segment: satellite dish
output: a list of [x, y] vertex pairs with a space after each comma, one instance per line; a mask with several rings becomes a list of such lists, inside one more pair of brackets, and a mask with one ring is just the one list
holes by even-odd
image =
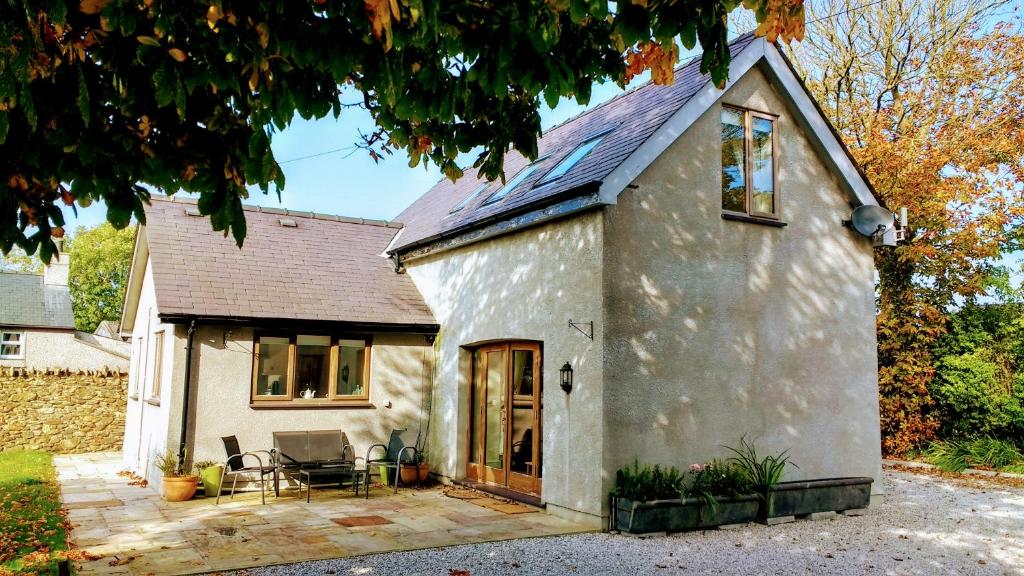
[[886, 209], [876, 205], [861, 205], [854, 210], [851, 216], [850, 224], [859, 233], [865, 236], [875, 238], [883, 236], [888, 230], [894, 226], [894, 215]]

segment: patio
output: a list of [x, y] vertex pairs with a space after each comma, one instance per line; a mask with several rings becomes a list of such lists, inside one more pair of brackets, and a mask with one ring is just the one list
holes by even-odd
[[441, 489], [401, 489], [397, 495], [382, 487], [373, 488], [369, 500], [345, 490], [315, 488], [309, 505], [294, 488], [282, 492], [280, 499], [269, 495], [266, 507], [260, 504], [258, 492], [237, 494], [233, 500], [222, 497], [219, 507], [206, 497], [175, 504], [164, 502], [154, 489], [128, 485], [129, 479], [116, 475], [123, 467], [118, 453], [54, 456], [63, 500], [73, 527], [69, 538], [80, 548], [104, 557], [75, 564], [77, 574], [178, 574], [236, 569], [292, 562], [522, 538], [586, 532], [584, 527], [520, 504], [506, 504], [491, 498], [462, 499], [446, 496]]

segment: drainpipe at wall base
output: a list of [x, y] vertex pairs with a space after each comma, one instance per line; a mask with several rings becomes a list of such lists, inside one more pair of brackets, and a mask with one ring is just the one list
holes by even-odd
[[189, 321], [187, 333], [185, 364], [182, 414], [180, 440], [178, 458], [179, 473], [184, 473], [187, 436], [187, 428], [189, 412], [192, 359], [193, 342], [196, 323], [194, 318]]

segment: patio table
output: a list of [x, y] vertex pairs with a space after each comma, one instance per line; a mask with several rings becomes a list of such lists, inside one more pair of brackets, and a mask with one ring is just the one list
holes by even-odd
[[[317, 479], [333, 478], [337, 478], [338, 487], [342, 488], [346, 479], [351, 481], [355, 495], [358, 495], [361, 481], [363, 477], [364, 471], [360, 470], [356, 470], [354, 465], [350, 464], [337, 465], [314, 468], [303, 468], [299, 470], [299, 494], [301, 498], [302, 486], [305, 482], [306, 488], [307, 503], [310, 502], [311, 488]], [[333, 482], [321, 482], [316, 486], [333, 485]]]

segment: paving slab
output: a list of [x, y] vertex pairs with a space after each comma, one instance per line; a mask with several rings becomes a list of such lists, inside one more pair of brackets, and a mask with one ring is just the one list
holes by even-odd
[[588, 532], [587, 528], [527, 506], [473, 494], [476, 498], [465, 500], [445, 496], [441, 488], [394, 490], [379, 486], [372, 488], [369, 500], [348, 490], [315, 490], [310, 504], [294, 490], [284, 490], [280, 497], [268, 496], [266, 505], [260, 505], [259, 493], [237, 493], [234, 499], [222, 497], [218, 506], [211, 497], [180, 503], [165, 503], [152, 487], [128, 486], [129, 479], [117, 475], [124, 467], [118, 454], [55, 456], [54, 461], [72, 528], [69, 538], [77, 546], [104, 557], [75, 563], [76, 574], [87, 576], [122, 574], [190, 574], [198, 572], [237, 570], [288, 563], [521, 538]]

